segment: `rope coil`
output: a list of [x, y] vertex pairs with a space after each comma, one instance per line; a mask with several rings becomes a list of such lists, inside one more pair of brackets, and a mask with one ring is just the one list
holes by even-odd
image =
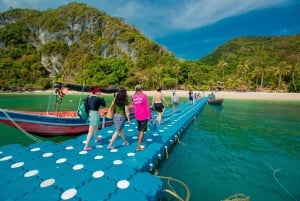
[[[158, 176], [160, 179], [167, 180], [168, 186], [171, 188], [169, 189], [164, 189], [163, 191], [171, 195], [177, 199], [181, 201], [189, 201], [190, 199], [191, 194], [190, 191], [189, 187], [183, 182], [179, 180], [172, 177], [160, 176]], [[176, 182], [180, 184], [184, 187], [186, 191], [186, 195], [185, 199], [184, 199], [180, 197], [172, 186], [170, 182], [171, 181], [172, 181]]]

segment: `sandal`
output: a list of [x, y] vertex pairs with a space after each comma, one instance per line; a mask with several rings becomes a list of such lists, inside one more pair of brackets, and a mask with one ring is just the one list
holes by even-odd
[[122, 143], [122, 146], [126, 146], [129, 145], [128, 141], [126, 141]]
[[93, 149], [91, 147], [87, 147], [83, 149], [85, 150], [83, 151], [89, 151]]
[[107, 149], [112, 150], [115, 148], [112, 146], [107, 146]]
[[145, 149], [143, 147], [139, 146], [137, 149], [137, 151], [143, 151]]

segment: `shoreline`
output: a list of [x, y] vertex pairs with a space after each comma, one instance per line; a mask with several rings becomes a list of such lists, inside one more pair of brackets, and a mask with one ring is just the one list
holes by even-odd
[[[275, 93], [267, 92], [237, 92], [231, 91], [233, 92], [227, 92], [222, 91], [218, 92], [215, 92], [216, 96], [216, 98], [233, 99], [240, 100], [264, 100], [285, 101], [300, 101], [300, 93], [281, 93], [273, 92]], [[188, 91], [180, 90], [175, 91], [177, 92], [178, 97], [184, 98], [184, 97], [188, 98]], [[173, 90], [163, 90], [162, 92], [166, 97], [170, 97], [172, 96]], [[155, 91], [143, 91], [151, 98]], [[200, 92], [201, 96], [206, 96], [211, 93], [210, 91], [206, 91], [204, 92]], [[129, 90], [128, 94], [131, 95], [135, 92]]]
[[[219, 92], [215, 92], [216, 96], [216, 98], [233, 99], [240, 100], [264, 100], [285, 101], [300, 101], [300, 93], [288, 93], [266, 92], [249, 92], [221, 91], [217, 91]], [[47, 90], [45, 91], [41, 91], [23, 92], [19, 92], [5, 93], [1, 92], [0, 94], [28, 94], [32, 93], [33, 94], [38, 93], [43, 94], [47, 94], [51, 93], [51, 90]], [[188, 92], [190, 91], [182, 90], [176, 90], [178, 97], [183, 98], [188, 98]], [[167, 98], [172, 96], [172, 94], [174, 90], [162, 90], [162, 92]], [[153, 90], [151, 91], [142, 91], [150, 98], [152, 97], [155, 91]], [[206, 96], [212, 92], [210, 91], [206, 91], [202, 92], [198, 92], [203, 96]], [[81, 94], [82, 92], [73, 91], [69, 90], [67, 94]], [[128, 91], [128, 95], [131, 96], [134, 94], [134, 91]], [[112, 94], [106, 94], [102, 93], [103, 96], [108, 96]], [[88, 92], [84, 92], [84, 94], [88, 94]]]

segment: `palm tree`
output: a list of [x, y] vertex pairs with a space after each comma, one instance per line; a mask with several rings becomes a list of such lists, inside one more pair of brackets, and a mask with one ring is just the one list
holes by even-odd
[[293, 66], [292, 67], [291, 73], [292, 75], [292, 81], [295, 91], [296, 92], [297, 92], [297, 88], [295, 82], [295, 76], [299, 70], [299, 55], [297, 58], [297, 64]]
[[[297, 73], [299, 70], [299, 56], [297, 55], [291, 55], [290, 58], [291, 59], [294, 61], [297, 60], [296, 64], [292, 64], [290, 65], [288, 71], [289, 69], [292, 78], [292, 82], [294, 89], [295, 92], [297, 92], [297, 87], [295, 83], [295, 77]], [[293, 61], [292, 63], [294, 63]]]
[[258, 68], [260, 73], [261, 78], [260, 83], [260, 89], [263, 89], [264, 87], [264, 79], [267, 72], [267, 68], [266, 68], [264, 63], [262, 61], [261, 64]]
[[194, 84], [197, 85], [200, 83], [200, 79], [202, 72], [202, 71], [199, 67], [198, 65], [191, 63], [190, 68], [190, 72], [189, 70], [188, 77], [189, 81], [193, 86]]
[[242, 81], [242, 85], [244, 85], [247, 77], [246, 78], [247, 74], [248, 70], [249, 72], [249, 64], [247, 63], [250, 63], [246, 60], [247, 61], [243, 61], [245, 62], [238, 65], [238, 69], [240, 73]]
[[228, 63], [226, 61], [222, 60], [217, 64], [217, 67], [222, 69], [222, 78], [223, 88], [225, 91], [224, 80], [224, 68], [228, 66]]
[[287, 62], [285, 61], [280, 62], [277, 66], [276, 66], [272, 68], [274, 71], [275, 76], [278, 76], [278, 79], [277, 92], [279, 92], [281, 84], [282, 78], [282, 76], [286, 75], [288, 72], [286, 66], [287, 68]]
[[176, 85], [175, 89], [177, 90], [178, 78], [178, 76], [180, 72], [180, 67], [179, 66], [175, 66], [174, 69], [174, 70], [176, 77]]
[[260, 73], [260, 68], [257, 66], [255, 66], [253, 70], [253, 71], [250, 72], [250, 75], [252, 79], [255, 79], [255, 86], [257, 92], [258, 90], [258, 84]]

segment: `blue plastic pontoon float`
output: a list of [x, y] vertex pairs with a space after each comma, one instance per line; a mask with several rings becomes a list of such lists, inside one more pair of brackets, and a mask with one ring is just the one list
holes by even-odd
[[40, 200], [55, 201], [59, 200], [88, 201], [94, 200], [101, 201], [131, 201], [134, 199], [140, 201], [156, 201], [162, 199], [163, 189], [162, 190], [163, 183], [161, 179], [153, 175], [149, 172], [155, 168], [163, 157], [167, 154], [171, 147], [178, 139], [185, 129], [190, 123], [201, 111], [207, 103], [207, 98], [202, 98], [193, 105], [187, 103], [179, 105], [177, 112], [173, 113], [172, 108], [165, 111], [162, 125], [157, 126], [157, 129], [150, 129], [145, 133], [144, 140], [145, 151], [136, 152], [136, 148], [138, 136], [135, 121], [130, 125], [126, 125], [125, 129], [126, 137], [130, 144], [127, 146], [122, 146], [121, 140], [117, 139], [115, 143], [115, 149], [109, 150], [106, 148], [113, 132], [115, 127], [107, 127], [99, 131], [103, 141], [99, 144], [94, 143], [94, 149], [88, 152], [82, 150], [86, 135], [82, 135], [76, 138], [65, 141], [59, 144], [49, 141], [39, 142], [26, 147], [16, 144], [9, 145], [0, 147], [0, 200], [5, 201], [18, 200], [25, 201]]

